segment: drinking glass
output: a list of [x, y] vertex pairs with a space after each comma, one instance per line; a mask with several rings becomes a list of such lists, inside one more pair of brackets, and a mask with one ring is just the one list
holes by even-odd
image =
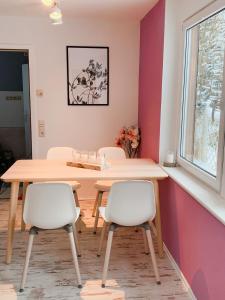
[[81, 161], [80, 160], [80, 151], [74, 150], [72, 153], [74, 163], [75, 162]]
[[84, 163], [88, 161], [88, 151], [81, 151], [80, 154], [80, 161]]
[[88, 161], [91, 163], [96, 163], [97, 158], [96, 157], [96, 152], [94, 151], [89, 151], [88, 156]]

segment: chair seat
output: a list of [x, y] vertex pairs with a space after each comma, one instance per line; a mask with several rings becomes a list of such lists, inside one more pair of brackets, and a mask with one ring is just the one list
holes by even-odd
[[99, 191], [105, 192], [109, 192], [111, 187], [113, 183], [118, 182], [118, 180], [101, 180], [103, 181], [98, 181], [94, 184], [95, 188]]
[[49, 182], [60, 183], [64, 183], [68, 184], [72, 187], [73, 191], [75, 191], [81, 187], [81, 184], [79, 182], [75, 181], [51, 181]]

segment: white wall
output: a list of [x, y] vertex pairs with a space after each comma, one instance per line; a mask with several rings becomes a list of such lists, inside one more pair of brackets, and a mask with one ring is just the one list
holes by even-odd
[[[138, 89], [139, 47], [139, 24], [128, 22], [89, 20], [64, 20], [64, 24], [60, 26], [52, 26], [47, 18], [42, 18], [0, 17], [0, 48], [8, 47], [31, 48], [31, 96], [33, 149], [34, 157], [44, 158], [49, 147], [57, 145], [67, 145], [80, 149], [93, 150], [106, 145], [113, 145], [116, 134], [121, 126], [137, 123]], [[109, 81], [110, 87], [110, 105], [105, 107], [67, 106], [66, 45], [110, 46], [110, 77]], [[46, 138], [37, 137], [37, 120], [44, 120], [46, 125]], [[35, 92], [36, 88], [44, 90], [44, 97], [36, 97]]]
[[[31, 91], [32, 132], [33, 154], [34, 158], [45, 158], [48, 148], [52, 146], [70, 146], [82, 150], [95, 150], [102, 146], [112, 145], [119, 130], [123, 125], [129, 125], [137, 123], [138, 105], [138, 82], [139, 60], [139, 22], [130, 22], [90, 20], [64, 20], [64, 24], [59, 26], [52, 26], [47, 18], [42, 18], [0, 17], [0, 48], [23, 48], [30, 49]], [[109, 106], [101, 107], [67, 106], [67, 88], [66, 45], [109, 46], [110, 77], [109, 82]], [[93, 197], [94, 191], [90, 184], [85, 183], [79, 193], [81, 197], [86, 198]], [[37, 127], [38, 120], [44, 120], [46, 125], [46, 137], [39, 139]], [[35, 93], [36, 89], [43, 89], [44, 97], [37, 97]]]
[[188, 0], [190, 1], [182, 0], [166, 0], [165, 25], [164, 50], [164, 58], [162, 92], [161, 117], [160, 134], [160, 161], [162, 162], [165, 158], [166, 152], [170, 150], [176, 151], [177, 147], [179, 130], [179, 120], [181, 96], [182, 74], [182, 69], [183, 59], [182, 55], [183, 39], [182, 25], [185, 20], [210, 3], [212, 0]]

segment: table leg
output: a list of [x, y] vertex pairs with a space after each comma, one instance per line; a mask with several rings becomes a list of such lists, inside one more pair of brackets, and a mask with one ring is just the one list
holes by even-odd
[[164, 257], [163, 246], [162, 236], [161, 223], [160, 207], [159, 192], [158, 181], [156, 180], [152, 180], [154, 187], [155, 196], [156, 206], [156, 213], [155, 222], [157, 234], [157, 238], [158, 252], [160, 258], [162, 258]]
[[6, 254], [6, 263], [9, 264], [11, 263], [12, 254], [12, 250], [14, 233], [15, 224], [16, 216], [17, 202], [18, 198], [19, 186], [19, 182], [12, 182], [11, 185], [11, 191], [10, 204], [9, 211], [8, 230], [7, 251]]
[[26, 227], [26, 225], [23, 219], [23, 215], [24, 207], [25, 200], [26, 190], [29, 184], [29, 182], [23, 182], [23, 187], [22, 202], [22, 206], [21, 221], [21, 231], [25, 231]]

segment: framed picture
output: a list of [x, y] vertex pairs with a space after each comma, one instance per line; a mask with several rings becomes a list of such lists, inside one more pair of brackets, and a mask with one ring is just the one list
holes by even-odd
[[67, 46], [67, 83], [68, 101], [68, 105], [109, 105], [109, 47], [80, 46]]

